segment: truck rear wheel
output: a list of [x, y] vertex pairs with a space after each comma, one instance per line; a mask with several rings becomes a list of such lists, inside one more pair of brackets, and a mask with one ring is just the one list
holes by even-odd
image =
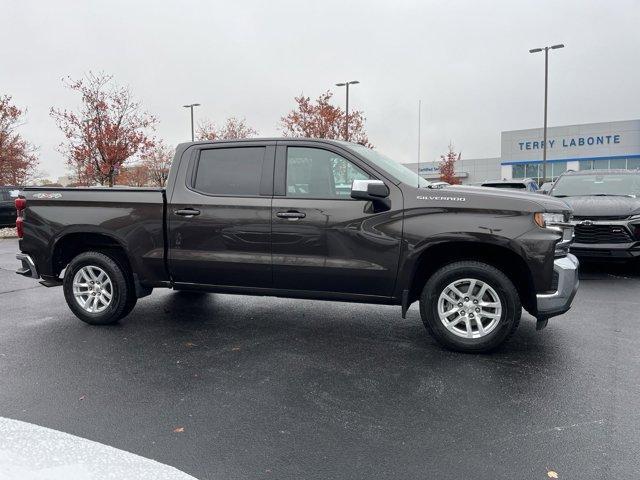
[[111, 257], [100, 252], [90, 251], [76, 256], [67, 267], [64, 278], [63, 288], [66, 301], [70, 309], [80, 320], [93, 325], [105, 325], [115, 323], [130, 312], [136, 302], [135, 292], [127, 278], [122, 266]]
[[512, 282], [503, 272], [485, 263], [474, 261], [460, 261], [442, 267], [432, 275], [425, 285], [420, 300], [420, 308], [421, 316], [427, 330], [440, 344], [452, 350], [464, 352], [488, 352], [500, 346], [515, 332], [520, 320], [522, 309], [518, 293]]

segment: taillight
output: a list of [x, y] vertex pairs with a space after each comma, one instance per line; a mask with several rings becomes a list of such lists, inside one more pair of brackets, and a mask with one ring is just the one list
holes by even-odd
[[16, 220], [16, 227], [17, 235], [19, 239], [22, 239], [24, 235], [24, 221], [22, 217], [18, 217]]
[[18, 197], [15, 201], [16, 210], [17, 212], [16, 225], [16, 229], [18, 238], [23, 238], [24, 232], [24, 221], [23, 214], [26, 207], [26, 199], [22, 197]]

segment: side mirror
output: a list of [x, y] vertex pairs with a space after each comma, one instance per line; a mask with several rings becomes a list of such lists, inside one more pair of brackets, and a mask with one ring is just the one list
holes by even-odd
[[351, 198], [359, 200], [365, 200], [371, 202], [374, 212], [385, 211], [391, 209], [391, 202], [389, 198], [390, 191], [389, 190], [385, 183], [379, 180], [354, 180], [351, 189]]
[[362, 200], [374, 201], [384, 199], [389, 196], [389, 189], [381, 180], [354, 180], [351, 189], [351, 198]]

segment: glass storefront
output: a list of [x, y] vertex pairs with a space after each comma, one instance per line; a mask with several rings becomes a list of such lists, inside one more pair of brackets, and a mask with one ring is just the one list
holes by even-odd
[[[640, 169], [640, 158], [612, 158], [610, 159], [582, 160], [578, 161], [580, 170], [604, 169]], [[532, 178], [540, 184], [542, 180], [542, 162], [532, 162], [530, 163], [520, 163], [512, 165], [512, 179]], [[567, 161], [551, 161], [547, 163], [547, 177], [554, 181], [560, 175], [567, 170]]]
[[[514, 164], [512, 167], [512, 178], [514, 179], [531, 178], [535, 180], [539, 183], [542, 181], [542, 162], [533, 162], [531, 163], [526, 163]], [[567, 170], [567, 161], [562, 161], [560, 162], [555, 161], [547, 163], [547, 177], [554, 180], [561, 174]]]
[[583, 160], [579, 161], [580, 170], [603, 169], [636, 169], [640, 168], [640, 159], [636, 158], [616, 158], [614, 159]]

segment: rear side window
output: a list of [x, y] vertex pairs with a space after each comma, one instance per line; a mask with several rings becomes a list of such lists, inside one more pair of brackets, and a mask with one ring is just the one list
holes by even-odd
[[259, 194], [260, 181], [262, 170], [262, 165], [265, 152], [265, 147], [239, 147], [235, 148], [222, 148], [202, 150], [199, 159], [195, 179], [193, 184], [194, 188], [200, 192], [211, 195], [255, 196]]

